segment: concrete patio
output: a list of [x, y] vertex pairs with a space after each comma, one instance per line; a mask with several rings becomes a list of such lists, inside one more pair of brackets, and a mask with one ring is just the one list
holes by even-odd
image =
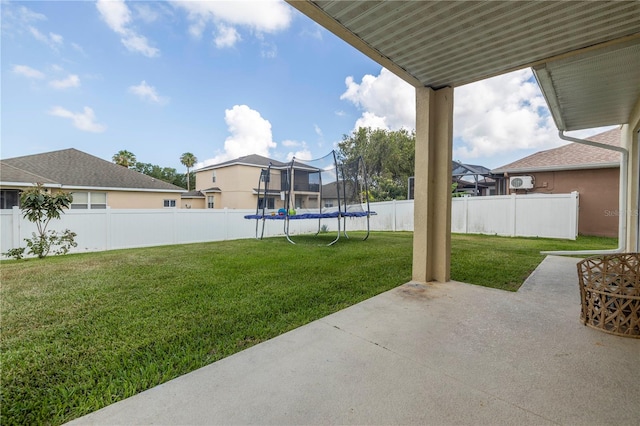
[[547, 257], [516, 294], [457, 282], [423, 285], [410, 283], [302, 327], [74, 421], [69, 424], [431, 424], [438, 425], [463, 424], [559, 424], [636, 425], [640, 423], [640, 339], [622, 338], [591, 329], [578, 322], [580, 307], [575, 258]]

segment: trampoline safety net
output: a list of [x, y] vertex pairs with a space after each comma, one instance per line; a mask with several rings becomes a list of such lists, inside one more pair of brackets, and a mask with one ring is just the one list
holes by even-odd
[[317, 220], [316, 236], [322, 231], [323, 221], [335, 221], [337, 228], [336, 238], [327, 245], [333, 245], [338, 241], [341, 235], [348, 238], [346, 230], [348, 218], [362, 217], [366, 219], [366, 234], [364, 240], [369, 237], [369, 217], [376, 212], [370, 212], [366, 168], [361, 156], [351, 162], [339, 162], [335, 150], [325, 156], [311, 160], [298, 160], [294, 157], [290, 162], [284, 165], [269, 164], [268, 168], [261, 170], [258, 184], [256, 213], [244, 218], [256, 220], [256, 238], [260, 239], [264, 238], [265, 222], [272, 220], [283, 220], [284, 233], [288, 241], [294, 244], [290, 224], [291, 220]]

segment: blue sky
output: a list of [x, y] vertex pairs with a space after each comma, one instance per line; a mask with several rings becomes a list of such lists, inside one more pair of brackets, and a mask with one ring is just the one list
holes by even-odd
[[[326, 154], [345, 136], [361, 125], [391, 129], [414, 129], [414, 93], [413, 88], [282, 1], [245, 2], [125, 1], [2, 1], [2, 31], [1, 158], [7, 158], [73, 147], [109, 161], [118, 150], [132, 151], [139, 161], [184, 170], [178, 159], [183, 152], [193, 152], [202, 166], [253, 153], [284, 161], [292, 156], [315, 159]], [[562, 144], [530, 70], [526, 69], [455, 89], [454, 104], [454, 160], [495, 168], [534, 152]], [[577, 133], [582, 136], [598, 133], [598, 128]]]

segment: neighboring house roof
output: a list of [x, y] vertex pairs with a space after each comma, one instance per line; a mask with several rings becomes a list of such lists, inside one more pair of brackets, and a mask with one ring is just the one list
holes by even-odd
[[213, 188], [204, 189], [199, 192], [205, 193], [214, 192], [222, 192], [220, 188], [218, 187], [211, 187]]
[[7, 184], [11, 184], [20, 185], [25, 182], [47, 184], [56, 184], [56, 182], [46, 178], [13, 166], [2, 161], [0, 169], [0, 182]]
[[477, 165], [464, 164], [457, 161], [453, 161], [452, 168], [452, 176], [462, 176], [485, 175], [491, 175], [491, 170], [483, 166]]
[[[570, 143], [560, 147], [536, 153], [511, 163], [492, 170], [494, 174], [521, 172], [529, 172], [553, 170], [573, 170], [591, 168], [606, 168], [619, 167], [620, 153], [615, 151], [578, 143]], [[588, 140], [614, 146], [620, 146], [621, 128], [616, 128], [587, 138]]]
[[235, 165], [244, 165], [262, 167], [268, 167], [270, 163], [275, 167], [284, 167], [288, 166], [288, 163], [285, 163], [255, 154], [251, 154], [246, 156], [240, 157], [220, 163], [204, 167], [196, 170], [197, 172], [209, 170]]
[[[283, 162], [255, 154], [240, 157], [220, 163], [206, 166], [193, 171], [198, 172], [210, 170], [237, 165], [241, 165], [267, 168], [271, 163], [271, 167], [277, 169], [287, 169], [291, 164], [291, 162]], [[294, 161], [294, 166], [297, 168], [316, 170], [319, 170], [316, 168], [308, 165], [302, 162]]]
[[188, 198], [204, 198], [204, 194], [200, 191], [191, 191], [189, 192], [185, 192], [181, 194], [181, 198], [183, 199]]
[[57, 186], [68, 189], [91, 188], [153, 192], [186, 192], [183, 188], [151, 177], [72, 148], [58, 151], [0, 160], [0, 180], [3, 185], [12, 184], [18, 184], [31, 185], [37, 183], [42, 183], [46, 186]]

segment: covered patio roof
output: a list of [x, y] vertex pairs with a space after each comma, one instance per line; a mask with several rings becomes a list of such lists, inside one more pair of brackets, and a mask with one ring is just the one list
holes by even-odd
[[287, 0], [291, 5], [415, 87], [455, 87], [526, 67], [533, 67], [558, 128], [562, 130], [569, 130], [625, 123], [640, 95], [640, 2], [630, 1], [391, 1]]

